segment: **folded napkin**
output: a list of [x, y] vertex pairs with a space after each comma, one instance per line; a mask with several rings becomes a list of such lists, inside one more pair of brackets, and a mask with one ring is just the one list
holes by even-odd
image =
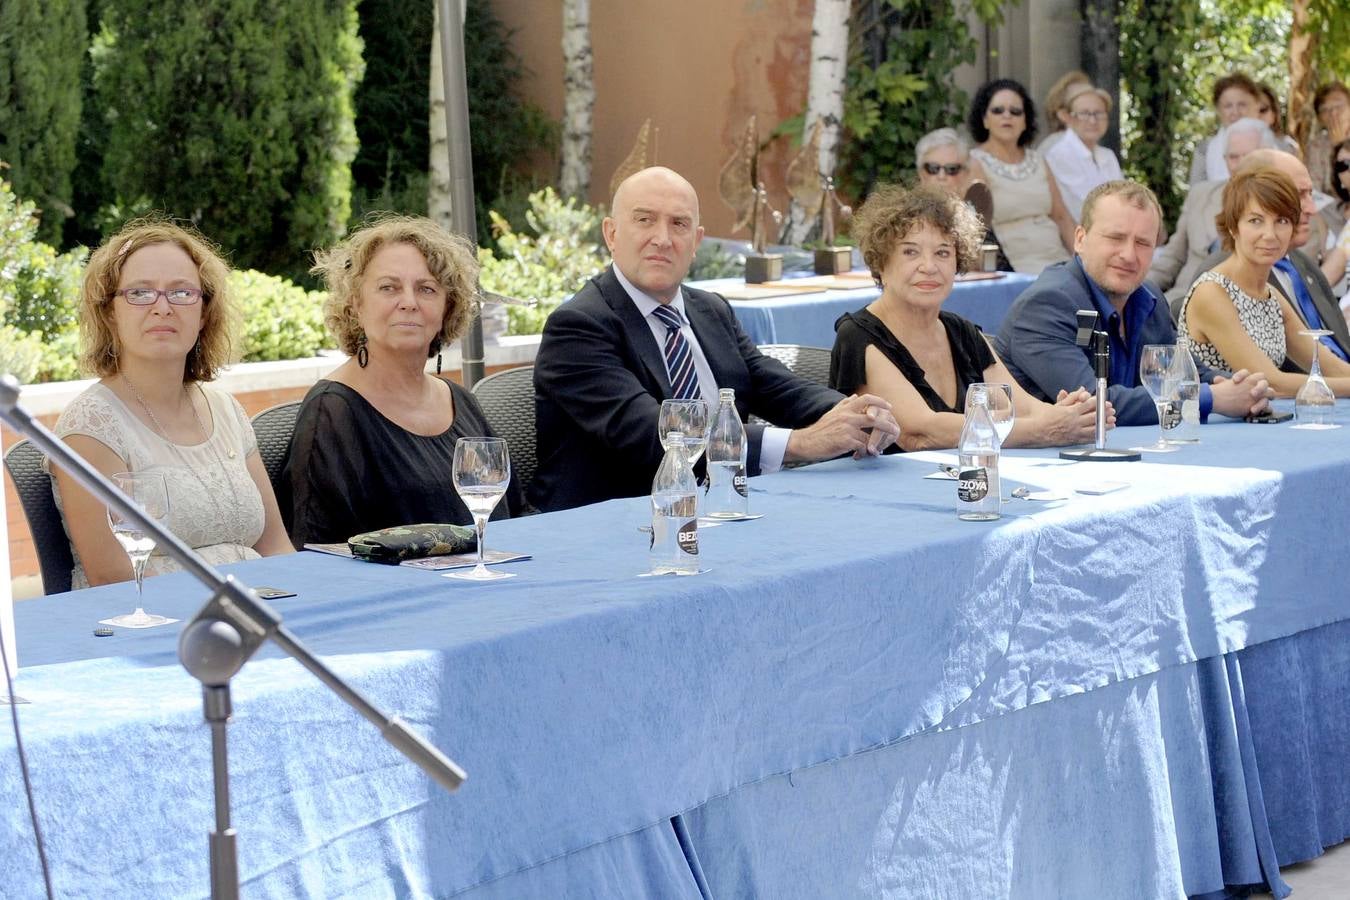
[[403, 560], [468, 552], [476, 549], [476, 531], [471, 527], [446, 524], [414, 524], [358, 534], [348, 539], [348, 546], [355, 557], [382, 563], [397, 563]]

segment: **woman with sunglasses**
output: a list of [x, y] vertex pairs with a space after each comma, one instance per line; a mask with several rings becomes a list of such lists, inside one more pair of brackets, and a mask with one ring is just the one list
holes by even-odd
[[1044, 153], [1045, 160], [1053, 172], [1064, 203], [1075, 222], [1080, 220], [1083, 201], [1092, 189], [1104, 183], [1122, 178], [1122, 171], [1118, 159], [1112, 150], [1098, 143], [1109, 127], [1109, 117], [1112, 103], [1110, 94], [1088, 83], [1079, 83], [1071, 86], [1057, 115], [1066, 128], [1065, 135]]
[[[228, 267], [200, 234], [166, 221], [139, 221], [124, 227], [91, 255], [83, 279], [80, 313], [82, 367], [100, 379], [71, 402], [58, 420], [55, 433], [102, 473], [150, 472], [163, 474], [168, 498], [167, 527], [208, 561], [216, 565], [292, 551], [247, 415], [229, 393], [206, 386], [231, 358], [235, 315], [228, 291]], [[103, 505], [58, 467], [52, 467], [55, 497], [74, 550], [73, 587], [130, 580], [133, 572], [127, 555], [112, 536]], [[173, 570], [177, 564], [156, 552], [146, 564], [147, 576]]]
[[[1337, 144], [1332, 150], [1332, 186], [1338, 200], [1337, 211], [1342, 221], [1346, 222], [1334, 246], [1326, 253], [1321, 265], [1323, 273], [1337, 295], [1346, 294], [1350, 289], [1347, 279], [1350, 262], [1350, 138]], [[1343, 300], [1342, 309], [1347, 303]]]
[[1049, 265], [1069, 259], [1075, 224], [1062, 200], [1052, 172], [1038, 152], [1030, 146], [1036, 135], [1035, 108], [1024, 86], [1012, 79], [998, 79], [982, 86], [972, 102], [967, 124], [977, 145], [970, 153], [978, 168], [974, 175], [987, 183], [995, 199], [992, 226], [1015, 270], [1036, 276]]

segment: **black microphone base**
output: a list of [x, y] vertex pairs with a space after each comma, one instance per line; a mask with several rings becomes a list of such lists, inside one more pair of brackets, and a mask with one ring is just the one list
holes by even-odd
[[1109, 448], [1088, 448], [1084, 449], [1070, 449], [1060, 451], [1059, 458], [1077, 461], [1092, 461], [1115, 462], [1141, 461], [1142, 456], [1140, 452], [1131, 450], [1120, 450]]

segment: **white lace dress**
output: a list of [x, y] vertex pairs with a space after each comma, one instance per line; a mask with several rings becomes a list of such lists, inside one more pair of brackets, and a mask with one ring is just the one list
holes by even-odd
[[[54, 431], [61, 439], [74, 434], [87, 436], [109, 447], [126, 465], [126, 471], [156, 471], [164, 474], [169, 500], [168, 526], [173, 533], [203, 556], [208, 563], [218, 565], [259, 557], [253, 547], [264, 533], [265, 517], [261, 496], [247, 469], [246, 458], [257, 450], [255, 435], [244, 411], [230, 394], [202, 385], [211, 416], [203, 421], [211, 434], [206, 442], [189, 446], [171, 443], [134, 415], [110, 389], [98, 382], [79, 395], [61, 414]], [[147, 576], [175, 570], [178, 566], [157, 549], [146, 565]], [[72, 577], [75, 589], [89, 586], [77, 553]], [[54, 500], [65, 516], [59, 489], [53, 479]]]
[[970, 154], [980, 162], [986, 173], [994, 202], [992, 227], [1009, 260], [1017, 272], [1036, 275], [1051, 264], [1069, 259], [1069, 255], [1062, 244], [1058, 227], [1050, 216], [1052, 201], [1046, 167], [1039, 152], [1032, 148], [1026, 148], [1024, 161], [1015, 165], [1002, 161], [976, 147]]
[[1178, 317], [1178, 332], [1189, 339], [1193, 354], [1211, 368], [1233, 372], [1232, 367], [1213, 344], [1196, 341], [1189, 331], [1187, 316], [1189, 304], [1197, 287], [1204, 283], [1215, 283], [1224, 289], [1234, 306], [1241, 324], [1251, 338], [1277, 367], [1285, 361], [1287, 350], [1283, 319], [1279, 300], [1269, 290], [1266, 298], [1254, 298], [1244, 292], [1233, 282], [1222, 274], [1211, 270], [1201, 273], [1185, 296]]

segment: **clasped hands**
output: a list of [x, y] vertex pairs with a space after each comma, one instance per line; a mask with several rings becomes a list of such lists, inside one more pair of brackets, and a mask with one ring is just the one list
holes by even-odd
[[786, 462], [811, 462], [833, 458], [850, 452], [855, 459], [879, 455], [898, 439], [900, 428], [891, 412], [891, 406], [886, 400], [871, 394], [861, 394], [844, 398], [809, 427], [791, 430], [784, 457]]

